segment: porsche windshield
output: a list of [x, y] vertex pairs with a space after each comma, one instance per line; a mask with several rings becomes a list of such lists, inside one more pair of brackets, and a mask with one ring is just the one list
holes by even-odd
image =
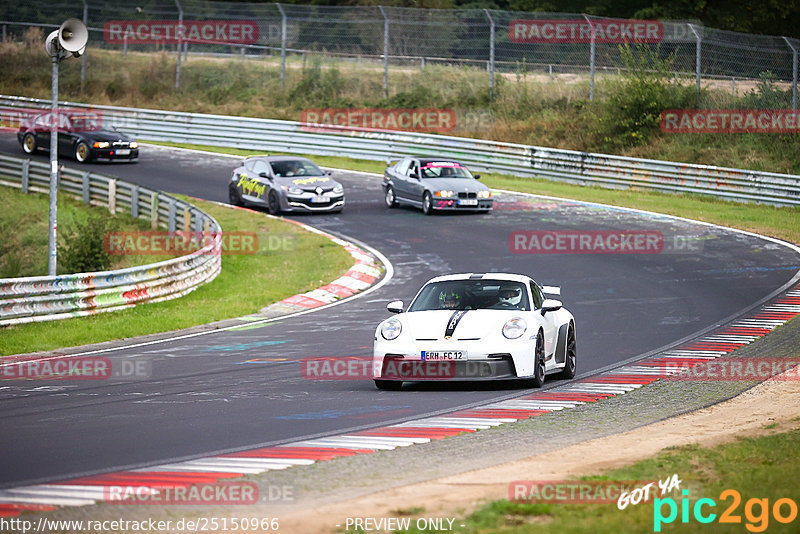
[[430, 161], [422, 164], [420, 168], [422, 178], [473, 178], [473, 177], [468, 169], [454, 162], [444, 162]]
[[324, 176], [324, 172], [316, 165], [310, 161], [304, 160], [279, 160], [270, 162], [275, 177], [313, 176]]
[[445, 309], [460, 310], [486, 309], [530, 311], [530, 307], [527, 292], [524, 284], [520, 282], [497, 280], [457, 280], [434, 282], [425, 286], [411, 305], [408, 312]]

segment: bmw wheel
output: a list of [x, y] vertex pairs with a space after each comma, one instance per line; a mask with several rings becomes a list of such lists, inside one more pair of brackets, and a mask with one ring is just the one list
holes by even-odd
[[426, 191], [423, 196], [422, 203], [422, 210], [425, 215], [432, 215], [433, 213], [432, 199], [430, 193]]
[[565, 366], [560, 375], [562, 378], [571, 379], [576, 375], [576, 339], [574, 325], [570, 323], [567, 336], [566, 347], [566, 359]]
[[271, 190], [268, 196], [268, 212], [273, 215], [278, 215], [281, 211], [278, 197], [277, 193], [273, 190]]
[[28, 154], [32, 154], [36, 152], [38, 148], [35, 136], [31, 133], [27, 133], [23, 138], [22, 147], [24, 152]]
[[88, 145], [84, 142], [80, 141], [76, 146], [75, 153], [76, 160], [81, 163], [85, 162], [89, 159], [90, 153]]
[[398, 204], [396, 200], [395, 194], [391, 186], [387, 186], [385, 196], [385, 203], [388, 208], [395, 208]]
[[229, 203], [236, 206], [243, 206], [243, 202], [236, 188], [233, 184], [229, 184]]
[[398, 380], [380, 380], [376, 379], [374, 381], [377, 388], [381, 390], [396, 391], [400, 390], [403, 382]]

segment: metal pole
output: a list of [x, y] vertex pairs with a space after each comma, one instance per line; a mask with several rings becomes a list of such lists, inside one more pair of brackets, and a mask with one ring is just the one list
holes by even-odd
[[495, 23], [488, 9], [483, 9], [490, 23], [490, 56], [489, 60], [490, 80], [490, 98], [493, 98], [493, 95], [495, 83]]
[[123, 37], [123, 56], [127, 56], [128, 42], [129, 31], [128, 33], [127, 29]]
[[701, 79], [701, 60], [702, 40], [700, 34], [695, 29], [693, 24], [688, 24], [690, 29], [696, 38], [696, 99], [697, 105], [699, 108], [700, 101]]
[[389, 20], [382, 5], [378, 7], [381, 13], [384, 18], [384, 68], [383, 87], [385, 93], [388, 86], [388, 72], [389, 38]]
[[57, 194], [58, 172], [58, 120], [57, 116], [58, 110], [58, 75], [59, 53], [57, 49], [51, 57], [52, 67], [51, 96], [50, 154], [49, 212], [48, 267], [48, 275], [52, 276], [56, 275], [57, 257]]
[[282, 19], [281, 32], [281, 71], [280, 76], [281, 84], [281, 88], [285, 88], [285, 79], [286, 57], [286, 49], [287, 27], [287, 17], [280, 3], [276, 3], [276, 5], [281, 14]]
[[793, 58], [792, 61], [792, 107], [793, 111], [797, 111], [797, 107], [798, 89], [797, 91], [798, 83], [798, 49], [792, 45], [788, 38], [784, 37], [783, 38], [789, 47], [792, 51]]
[[[87, 57], [85, 51], [81, 58], [81, 94], [84, 90], [85, 81], [86, 65]], [[83, 0], [83, 24], [88, 27], [88, 4], [87, 0]]]
[[596, 34], [595, 27], [592, 23], [588, 16], [584, 14], [584, 18], [590, 26], [591, 30], [590, 53], [590, 93], [589, 97], [590, 101], [593, 101], [594, 92], [595, 76], [595, 65], [596, 43]]
[[179, 24], [177, 29], [178, 37], [176, 76], [176, 81], [175, 85], [176, 89], [180, 88], [181, 57], [181, 48], [184, 30], [183, 25], [183, 11], [181, 6], [178, 0], [174, 0], [175, 4], [178, 9], [179, 13]]

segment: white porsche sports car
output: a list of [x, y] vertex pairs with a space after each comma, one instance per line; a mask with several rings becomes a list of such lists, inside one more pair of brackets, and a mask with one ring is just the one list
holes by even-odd
[[470, 273], [436, 277], [425, 283], [406, 310], [402, 301], [392, 301], [386, 308], [396, 315], [380, 323], [375, 331], [373, 357], [373, 378], [378, 389], [399, 390], [404, 381], [443, 380], [523, 379], [528, 386], [542, 387], [546, 374], [558, 373], [565, 378], [574, 378], [576, 370], [576, 334], [574, 317], [558, 300], [545, 299], [545, 294], [560, 295], [560, 288], [540, 285], [527, 276], [501, 273]]

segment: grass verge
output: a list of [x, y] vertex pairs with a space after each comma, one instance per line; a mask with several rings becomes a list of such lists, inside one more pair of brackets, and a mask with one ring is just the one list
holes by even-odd
[[[47, 195], [39, 193], [23, 194], [20, 190], [5, 186], [0, 186], [0, 228], [0, 278], [9, 278], [47, 275], [48, 266], [48, 222], [49, 200]], [[58, 198], [58, 217], [60, 246], [74, 232], [76, 224], [84, 224], [89, 217], [101, 217], [109, 220], [110, 215], [106, 207], [88, 206], [68, 195], [60, 194]], [[126, 232], [148, 230], [150, 225], [149, 221], [133, 218], [126, 214], [118, 213], [111, 219], [114, 231]], [[140, 256], [120, 255], [111, 257], [110, 269], [117, 269], [165, 260], [173, 256]], [[59, 262], [57, 273], [62, 274], [70, 272]]]
[[[661, 532], [733, 533], [750, 532], [798, 532], [797, 505], [800, 500], [800, 488], [797, 484], [800, 466], [796, 452], [800, 444], [800, 428], [789, 432], [754, 438], [745, 438], [733, 443], [707, 449], [696, 445], [670, 448], [655, 457], [587, 479], [621, 481], [667, 479], [676, 473], [682, 482], [680, 488], [689, 490], [686, 523], [682, 522], [682, 495], [674, 495], [678, 516], [670, 523], [661, 525]], [[654, 502], [642, 503], [619, 510], [616, 504], [560, 504], [515, 502], [500, 500], [489, 504], [471, 514], [464, 523], [468, 526], [460, 532], [488, 534], [513, 533], [585, 533], [654, 532]], [[774, 504], [780, 499], [790, 499], [795, 505], [794, 519], [784, 525], [775, 519]], [[713, 509], [707, 504], [702, 507], [702, 515], [717, 514], [709, 524], [700, 523], [694, 515], [695, 504], [699, 498], [711, 499], [717, 504]], [[729, 507], [732, 517], [741, 522], [727, 524], [720, 522], [721, 515]], [[719, 495], [727, 489], [738, 491], [742, 501], [735, 504], [733, 496]], [[790, 517], [790, 505], [784, 503], [780, 512], [784, 517]], [[669, 513], [668, 505], [659, 506], [665, 517]]]
[[[800, 245], [800, 208], [771, 206], [720, 200], [702, 195], [661, 193], [635, 189], [619, 190], [590, 186], [581, 186], [542, 179], [523, 178], [483, 172], [480, 179], [490, 187], [599, 203], [645, 210], [693, 219], [749, 231], [795, 243]], [[322, 166], [378, 173], [383, 173], [385, 162], [353, 159], [342, 157], [307, 155]], [[154, 144], [245, 156], [261, 153], [250, 150], [161, 142]]]
[[352, 265], [352, 258], [343, 248], [326, 239], [287, 222], [266, 217], [263, 213], [232, 209], [205, 201], [183, 197], [217, 219], [225, 232], [240, 231], [255, 231], [261, 236], [268, 235], [288, 238], [279, 242], [291, 245], [264, 246], [254, 255], [223, 255], [223, 269], [215, 280], [178, 299], [159, 303], [141, 305], [127, 310], [81, 318], [1, 328], [0, 355], [47, 350], [174, 330], [253, 313], [263, 307], [299, 292], [308, 291], [340, 276]]

